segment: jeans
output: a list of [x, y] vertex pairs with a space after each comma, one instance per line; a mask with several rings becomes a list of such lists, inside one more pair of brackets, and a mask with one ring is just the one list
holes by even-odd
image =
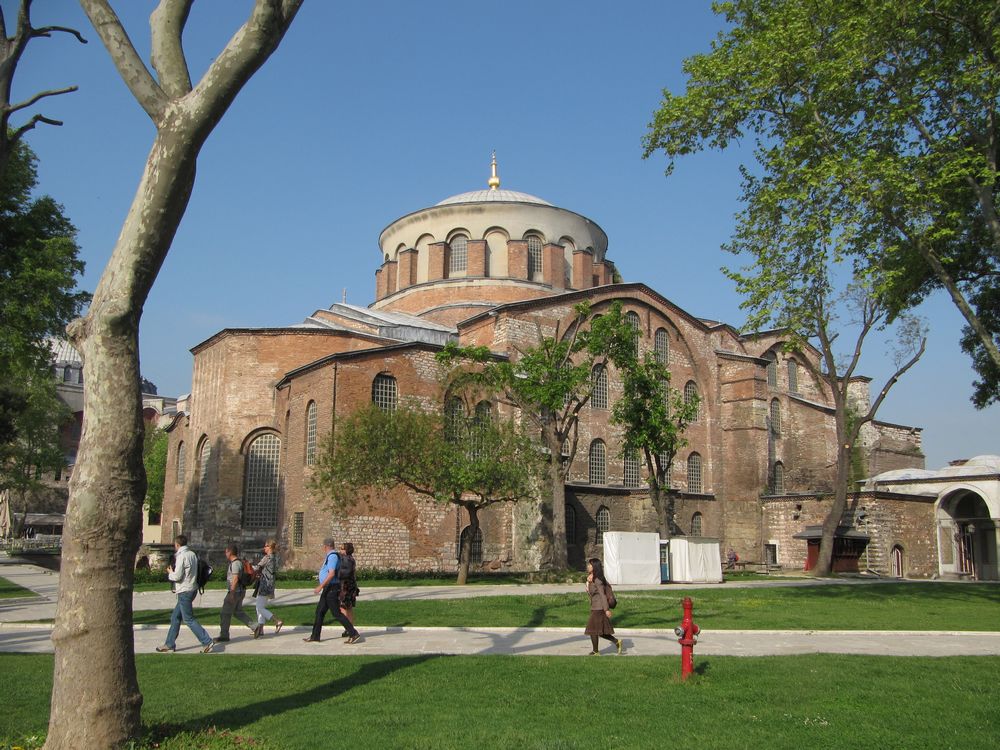
[[233, 617], [234, 617], [251, 629], [254, 629], [250, 618], [243, 609], [243, 602], [245, 594], [245, 590], [239, 589], [235, 591], [231, 590], [226, 593], [220, 614], [220, 638], [229, 638], [230, 625]]
[[193, 600], [197, 594], [196, 590], [177, 593], [177, 601], [171, 616], [170, 626], [167, 635], [165, 646], [172, 649], [176, 647], [176, 640], [179, 633], [181, 622], [185, 623], [203, 646], [212, 643], [212, 639], [194, 617], [193, 610]]
[[255, 606], [257, 614], [257, 620], [258, 624], [263, 624], [272, 619], [274, 614], [266, 607], [269, 601], [268, 598], [258, 594], [255, 601]]
[[359, 633], [340, 610], [339, 596], [340, 588], [339, 582], [327, 585], [323, 590], [317, 605], [315, 618], [311, 638], [319, 641], [326, 612], [330, 611], [333, 616], [352, 637]]

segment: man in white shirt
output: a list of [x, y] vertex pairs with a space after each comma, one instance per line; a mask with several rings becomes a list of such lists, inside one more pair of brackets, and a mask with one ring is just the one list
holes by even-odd
[[198, 592], [197, 576], [198, 564], [197, 556], [187, 545], [187, 537], [179, 534], [174, 540], [175, 548], [174, 565], [167, 568], [169, 581], [174, 582], [177, 602], [171, 616], [170, 625], [164, 645], [156, 648], [156, 652], [174, 652], [176, 648], [176, 641], [182, 621], [187, 625], [201, 644], [203, 653], [210, 653], [213, 649], [213, 640], [195, 618], [193, 612], [193, 601]]

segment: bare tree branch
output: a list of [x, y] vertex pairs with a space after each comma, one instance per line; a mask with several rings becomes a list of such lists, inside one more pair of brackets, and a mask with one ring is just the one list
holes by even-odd
[[78, 31], [69, 27], [55, 26], [47, 26], [31, 30], [31, 38], [44, 37], [51, 37], [52, 32], [58, 32], [67, 33], [75, 36], [80, 43], [87, 44], [88, 40]]
[[31, 106], [41, 99], [47, 97], [54, 96], [77, 91], [78, 87], [74, 85], [60, 89], [38, 92], [30, 98], [20, 103], [13, 105], [0, 104], [0, 108], [4, 113], [9, 114], [22, 110]]
[[56, 120], [37, 114], [32, 117], [30, 121], [11, 132], [9, 139], [10, 144], [16, 143], [24, 134], [34, 128], [37, 123], [41, 122], [55, 126], [62, 126], [64, 122]]
[[151, 63], [158, 76], [160, 85], [170, 98], [179, 98], [189, 93], [192, 88], [190, 75], [182, 45], [182, 34], [188, 19], [193, 0], [162, 0], [150, 17], [151, 39]]

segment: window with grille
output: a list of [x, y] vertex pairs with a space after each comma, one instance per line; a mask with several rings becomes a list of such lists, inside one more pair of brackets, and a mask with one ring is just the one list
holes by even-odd
[[598, 439], [592, 442], [589, 449], [589, 480], [591, 484], [606, 484], [606, 448], [605, 444], [602, 440]]
[[[483, 540], [482, 527], [476, 529], [476, 532], [472, 539], [470, 554], [470, 565], [481, 565], [483, 561]], [[461, 531], [459, 554], [461, 554], [461, 547], [465, 545], [470, 533], [470, 527], [467, 526]]]
[[247, 451], [244, 509], [244, 526], [248, 528], [270, 528], [276, 526], [277, 520], [279, 485], [280, 440], [275, 434], [262, 434], [252, 441]]
[[202, 440], [197, 469], [198, 483], [197, 495], [195, 505], [195, 517], [199, 522], [203, 509], [203, 503], [209, 498], [209, 484], [208, 479], [211, 456], [211, 445], [207, 438]]
[[769, 387], [776, 388], [777, 386], [777, 362], [776, 355], [770, 352], [764, 355], [768, 361], [767, 368], [767, 382]]
[[696, 421], [700, 418], [701, 410], [700, 399], [697, 384], [693, 381], [688, 381], [684, 389], [684, 397], [686, 405], [697, 400], [698, 404], [695, 413], [692, 418], [692, 421]]
[[703, 517], [700, 512], [695, 512], [692, 517], [691, 522], [691, 536], [699, 537], [703, 535], [702, 523]]
[[543, 278], [542, 247], [542, 242], [540, 238], [532, 235], [527, 237], [528, 267], [528, 278], [531, 280], [537, 280]]
[[781, 411], [780, 402], [776, 399], [772, 399], [770, 406], [770, 424], [771, 432], [774, 436], [779, 437], [781, 436]]
[[776, 462], [773, 467], [772, 472], [771, 493], [774, 495], [781, 495], [785, 494], [784, 468], [782, 462]]
[[175, 519], [172, 522], [172, 535], [171, 540], [175, 539], [181, 532], [181, 528], [179, 520]]
[[638, 342], [641, 331], [641, 324], [639, 315], [633, 311], [629, 311], [625, 313], [624, 320], [625, 324], [633, 330], [633, 350], [636, 354], [638, 351]]
[[566, 502], [565, 509], [565, 520], [566, 538], [568, 544], [574, 544], [576, 541], [576, 509], [570, 504]]
[[293, 518], [292, 543], [294, 547], [301, 548], [304, 543], [304, 512], [295, 512]]
[[623, 464], [623, 479], [625, 487], [632, 488], [640, 487], [640, 462], [638, 452], [633, 452], [625, 456]]
[[467, 270], [467, 237], [460, 235], [453, 238], [450, 243], [449, 262], [449, 275]]
[[186, 444], [182, 441], [178, 444], [176, 462], [176, 473], [175, 480], [177, 484], [183, 483], [185, 475], [186, 451]]
[[445, 437], [450, 442], [456, 443], [461, 439], [465, 426], [465, 408], [461, 399], [457, 397], [451, 397], [447, 399], [445, 406]]
[[396, 409], [398, 397], [396, 380], [393, 376], [384, 374], [378, 374], [373, 381], [372, 390], [372, 403], [385, 411], [393, 411]]
[[596, 531], [595, 544], [603, 544], [603, 537], [606, 532], [610, 531], [610, 512], [608, 508], [603, 506], [598, 509], [596, 516]]
[[317, 435], [317, 407], [315, 402], [310, 402], [307, 407], [306, 416], [305, 461], [307, 465], [314, 465], [316, 461]]
[[787, 363], [788, 385], [788, 390], [794, 393], [798, 393], [798, 363], [793, 359], [789, 359]]
[[591, 405], [593, 409], [608, 409], [608, 379], [606, 367], [599, 365], [592, 370], [592, 382]]
[[691, 453], [687, 460], [687, 491], [694, 493], [702, 493], [702, 457], [697, 453]]
[[669, 364], [669, 339], [667, 331], [663, 328], [659, 328], [655, 333], [654, 338], [654, 353], [657, 361], [661, 364], [665, 365]]

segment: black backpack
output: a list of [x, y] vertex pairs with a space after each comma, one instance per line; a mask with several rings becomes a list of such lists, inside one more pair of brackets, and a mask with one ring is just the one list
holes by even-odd
[[198, 558], [197, 563], [197, 568], [196, 581], [199, 593], [204, 593], [205, 586], [210, 579], [213, 573], [213, 567], [205, 560]]
[[248, 560], [244, 559], [240, 559], [241, 567], [238, 576], [238, 584], [244, 588], [247, 588], [255, 582], [258, 577], [255, 570]]

